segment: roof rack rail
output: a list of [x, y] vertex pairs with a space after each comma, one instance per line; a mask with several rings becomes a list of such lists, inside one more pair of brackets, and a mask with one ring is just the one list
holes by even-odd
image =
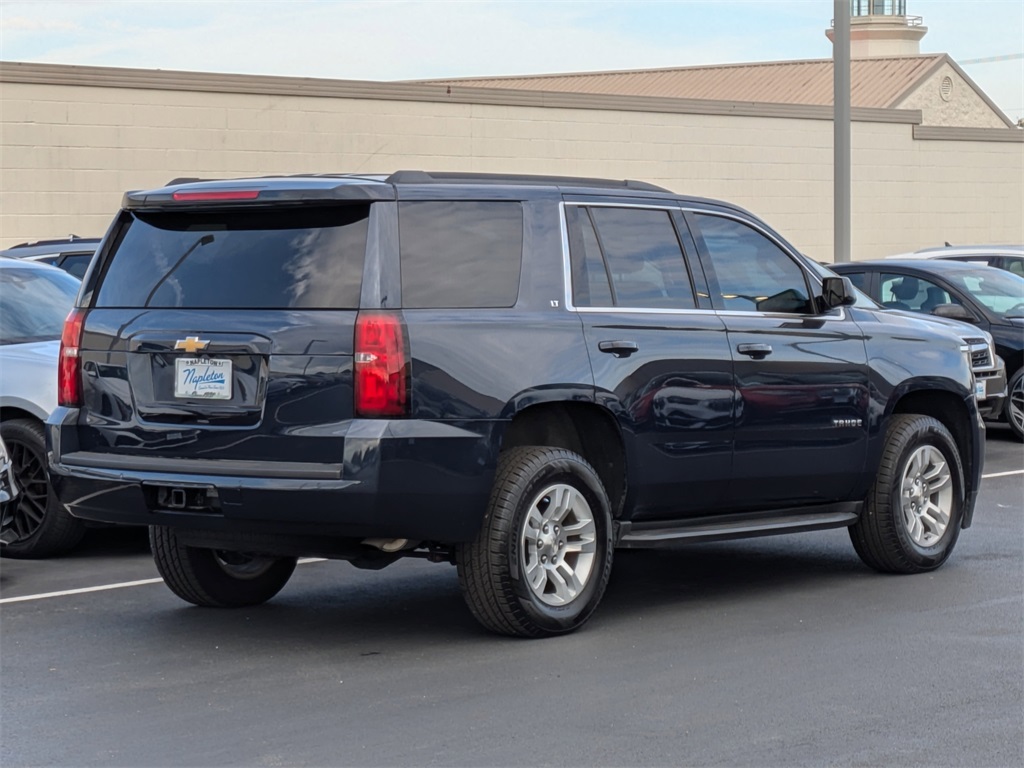
[[671, 193], [671, 190], [646, 182], [631, 180], [616, 180], [600, 178], [544, 175], [455, 172], [428, 172], [420, 170], [399, 170], [387, 177], [386, 182], [393, 184], [469, 183], [484, 184], [510, 183], [528, 185], [545, 185], [588, 186], [606, 188], [622, 188], [639, 191]]
[[62, 245], [70, 243], [74, 243], [83, 240], [95, 240], [99, 238], [84, 238], [75, 234], [69, 234], [66, 238], [52, 239], [24, 242], [10, 247], [10, 249], [30, 247], [57, 245]]

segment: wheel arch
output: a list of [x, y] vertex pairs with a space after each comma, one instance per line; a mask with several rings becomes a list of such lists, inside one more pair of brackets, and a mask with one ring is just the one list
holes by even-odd
[[45, 424], [47, 418], [47, 414], [42, 412], [27, 401], [23, 401], [19, 399], [4, 399], [0, 405], [0, 421], [4, 422], [16, 419], [30, 419]]
[[625, 443], [616, 420], [608, 410], [594, 403], [568, 402], [549, 402], [529, 406], [516, 413], [505, 431], [501, 444], [502, 452], [518, 446], [537, 445], [564, 448], [578, 454], [590, 463], [600, 478], [608, 495], [613, 517], [618, 519], [624, 507], [627, 485], [627, 464]]

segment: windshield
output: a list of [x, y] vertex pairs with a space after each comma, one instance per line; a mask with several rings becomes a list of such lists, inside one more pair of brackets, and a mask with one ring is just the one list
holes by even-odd
[[73, 305], [80, 286], [79, 280], [60, 270], [20, 268], [0, 268], [0, 345], [43, 341], [60, 339], [64, 322]]
[[980, 268], [975, 272], [960, 271], [946, 276], [950, 282], [958, 286], [991, 311], [1005, 317], [1024, 317], [1024, 278], [1007, 271], [990, 268]]

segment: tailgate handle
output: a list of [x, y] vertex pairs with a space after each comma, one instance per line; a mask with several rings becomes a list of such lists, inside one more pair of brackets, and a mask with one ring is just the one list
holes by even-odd
[[617, 358], [624, 358], [629, 356], [639, 350], [639, 346], [636, 342], [623, 340], [609, 340], [599, 342], [598, 347], [601, 352], [613, 354]]

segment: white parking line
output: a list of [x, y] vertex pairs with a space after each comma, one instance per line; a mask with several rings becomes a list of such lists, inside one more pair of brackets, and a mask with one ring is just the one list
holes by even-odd
[[[163, 582], [162, 578], [147, 579], [89, 587], [45, 593], [6, 598], [0, 599], [0, 604], [30, 601], [56, 597], [66, 596], [131, 587], [153, 584]], [[304, 564], [324, 561], [326, 558], [302, 558], [298, 560], [298, 564]]]
[[982, 477], [984, 479], [1003, 477], [1007, 476], [1024, 474], [1024, 469], [1020, 470], [1015, 470], [1003, 472], [987, 474], [983, 474]]
[[31, 595], [7, 598], [0, 599], [0, 604], [12, 603], [79, 594], [152, 584], [156, 583], [160, 583], [164, 580], [160, 578], [149, 579], [83, 588]]

